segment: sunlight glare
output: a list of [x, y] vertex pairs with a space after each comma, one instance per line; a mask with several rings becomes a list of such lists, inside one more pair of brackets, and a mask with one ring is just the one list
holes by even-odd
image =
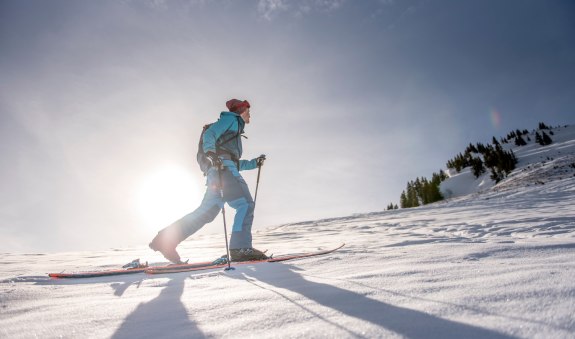
[[137, 203], [138, 215], [147, 227], [159, 230], [169, 224], [195, 209], [201, 200], [199, 186], [192, 174], [180, 167], [176, 166], [167, 166], [151, 172], [142, 179], [137, 196]]

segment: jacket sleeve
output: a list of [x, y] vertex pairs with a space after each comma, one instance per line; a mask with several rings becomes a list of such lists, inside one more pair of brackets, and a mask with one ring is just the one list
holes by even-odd
[[226, 131], [231, 130], [235, 121], [234, 117], [227, 117], [223, 116], [218, 121], [213, 124], [205, 131], [203, 136], [202, 143], [203, 151], [206, 153], [210, 151], [216, 153], [216, 142]]
[[257, 159], [255, 158], [251, 160], [240, 160], [239, 165], [240, 163], [240, 167], [239, 169], [240, 171], [247, 170], [252, 170], [256, 168], [257, 168]]

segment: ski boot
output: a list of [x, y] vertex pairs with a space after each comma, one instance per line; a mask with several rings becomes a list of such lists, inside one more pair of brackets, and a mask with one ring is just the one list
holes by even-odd
[[[264, 254], [266, 253], [253, 248], [243, 248], [241, 249], [230, 249], [230, 253], [231, 261], [234, 262], [251, 261], [264, 260], [270, 258]], [[227, 258], [227, 254], [221, 257]]]
[[168, 227], [159, 232], [149, 245], [150, 248], [155, 251], [159, 251], [165, 258], [174, 264], [184, 264], [180, 256], [176, 250], [177, 246], [180, 242], [181, 235], [179, 231], [173, 227]]

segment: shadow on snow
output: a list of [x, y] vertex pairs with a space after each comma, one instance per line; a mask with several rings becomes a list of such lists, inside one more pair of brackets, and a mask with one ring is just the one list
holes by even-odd
[[226, 275], [238, 279], [243, 279], [256, 286], [278, 295], [313, 315], [354, 336], [362, 336], [360, 331], [344, 327], [308, 308], [278, 290], [264, 286], [260, 282], [270, 285], [276, 288], [288, 290], [303, 296], [323, 306], [328, 307], [349, 316], [366, 321], [408, 338], [512, 338], [514, 337], [488, 329], [445, 319], [419, 311], [389, 304], [369, 298], [364, 295], [337, 287], [329, 284], [309, 281], [294, 270], [298, 269], [291, 265], [282, 264], [275, 266], [273, 272], [260, 266], [252, 266], [251, 270], [245, 269], [237, 274]]
[[[185, 281], [188, 277], [180, 274], [173, 276], [157, 297], [151, 301], [139, 304], [135, 310], [126, 317], [121, 325], [111, 337], [115, 339], [128, 338], [197, 338], [206, 336], [189, 317], [187, 309], [181, 300], [184, 291]], [[129, 284], [112, 285], [116, 291], [116, 295], [122, 294]]]

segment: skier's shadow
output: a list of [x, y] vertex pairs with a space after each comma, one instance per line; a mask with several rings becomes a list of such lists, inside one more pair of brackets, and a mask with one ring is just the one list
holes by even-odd
[[174, 275], [156, 298], [148, 302], [140, 303], [135, 310], [126, 317], [121, 325], [111, 337], [115, 339], [126, 338], [202, 338], [207, 336], [189, 318], [187, 309], [181, 301], [187, 276], [183, 275]]
[[[189, 276], [178, 274], [172, 276], [157, 297], [150, 301], [141, 303], [128, 315], [124, 319], [121, 325], [111, 337], [116, 339], [127, 338], [202, 338], [206, 336], [189, 317], [188, 311], [181, 300], [186, 280]], [[46, 279], [46, 277], [22, 277], [18, 281], [32, 281], [37, 285], [68, 285], [72, 286], [98, 284], [108, 284], [114, 291], [114, 296], [123, 297], [126, 290], [132, 286], [138, 287], [146, 278], [143, 273], [130, 276], [122, 276], [118, 282], [118, 277], [107, 277], [80, 279]]]
[[265, 264], [243, 267], [233, 274], [228, 274], [227, 276], [245, 280], [252, 284], [276, 294], [315, 316], [337, 327], [353, 336], [361, 336], [362, 329], [345, 328], [297, 302], [294, 298], [284, 293], [282, 289], [296, 293], [323, 306], [328, 307], [352, 317], [366, 321], [408, 338], [513, 338], [513, 337], [488, 329], [441, 318], [424, 312], [397, 306], [382, 302], [352, 291], [343, 289], [329, 284], [306, 280], [303, 276], [297, 273], [298, 268], [284, 263], [269, 265]]

